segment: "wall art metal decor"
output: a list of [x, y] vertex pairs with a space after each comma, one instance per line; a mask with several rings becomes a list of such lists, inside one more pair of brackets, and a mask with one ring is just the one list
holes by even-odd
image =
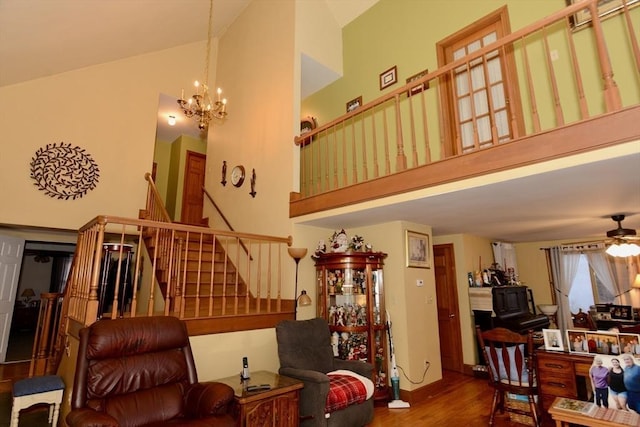
[[95, 189], [99, 179], [99, 169], [96, 163], [85, 149], [61, 142], [47, 145], [43, 148], [38, 149], [30, 164], [30, 177], [35, 180], [34, 184], [47, 195], [53, 198], [68, 200], [74, 200], [82, 197], [89, 191]]

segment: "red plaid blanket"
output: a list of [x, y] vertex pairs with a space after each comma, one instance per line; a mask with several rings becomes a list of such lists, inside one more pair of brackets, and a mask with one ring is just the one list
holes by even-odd
[[359, 380], [353, 376], [347, 375], [329, 374], [330, 386], [325, 408], [325, 413], [330, 413], [345, 408], [354, 403], [363, 403], [366, 399], [366, 389], [364, 384]]

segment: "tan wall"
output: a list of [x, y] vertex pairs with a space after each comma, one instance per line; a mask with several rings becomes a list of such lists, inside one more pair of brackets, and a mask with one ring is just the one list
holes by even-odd
[[[146, 189], [145, 172], [150, 172], [152, 166], [159, 93], [180, 94], [180, 88], [201, 74], [203, 43], [195, 43], [174, 48], [103, 64], [0, 88], [0, 127], [3, 131], [2, 155], [0, 159], [0, 179], [4, 184], [2, 194], [5, 201], [0, 208], [0, 223], [17, 225], [47, 227], [76, 230], [98, 214], [105, 214], [136, 218], [145, 201]], [[84, 148], [97, 164], [101, 173], [96, 189], [77, 200], [58, 200], [47, 196], [33, 185], [34, 181], [29, 177], [31, 160], [37, 150], [51, 144], [61, 142]], [[35, 99], [40, 114], [32, 114]]]
[[[442, 378], [439, 344], [435, 284], [433, 269], [405, 268], [405, 231], [410, 230], [431, 235], [431, 228], [425, 225], [396, 221], [364, 227], [345, 228], [349, 239], [356, 235], [362, 236], [367, 244], [371, 244], [374, 251], [380, 251], [387, 254], [384, 263], [384, 288], [385, 308], [389, 312], [393, 326], [393, 332], [396, 360], [413, 383], [401, 377], [401, 389], [412, 391]], [[327, 245], [334, 230], [300, 225], [296, 225], [294, 246], [300, 246], [309, 248], [309, 255], [300, 262], [300, 274], [299, 289], [307, 289], [313, 300], [312, 306], [299, 308], [299, 319], [315, 318], [318, 298], [314, 281], [315, 269], [314, 263], [310, 256], [314, 252], [319, 240], [324, 240]], [[430, 361], [430, 368], [424, 376], [424, 360]], [[425, 282], [423, 287], [416, 287], [417, 278]]]

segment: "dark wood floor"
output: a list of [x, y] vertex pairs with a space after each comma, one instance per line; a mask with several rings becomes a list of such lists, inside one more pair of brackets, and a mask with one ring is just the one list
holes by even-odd
[[[389, 409], [385, 407], [376, 407], [374, 420], [368, 427], [442, 426], [447, 427], [473, 427], [488, 426], [489, 416], [493, 393], [486, 380], [464, 375], [449, 371], [443, 373], [444, 386], [437, 394], [430, 396], [423, 401], [412, 405], [409, 409]], [[494, 424], [497, 427], [513, 426], [522, 427], [523, 424], [510, 421], [509, 416], [506, 412], [504, 415], [499, 414]], [[548, 427], [556, 425], [550, 420], [545, 420], [543, 426]]]

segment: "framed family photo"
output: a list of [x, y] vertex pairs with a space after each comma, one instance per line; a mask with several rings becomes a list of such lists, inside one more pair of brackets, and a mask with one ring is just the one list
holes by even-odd
[[544, 339], [545, 350], [560, 351], [564, 351], [562, 335], [561, 331], [558, 329], [543, 329], [543, 341]]
[[[407, 96], [411, 96], [421, 92], [429, 88], [428, 82], [424, 83], [420, 83], [410, 88], [407, 92]], [[408, 84], [423, 77], [428, 74], [428, 70], [426, 69], [414, 75], [407, 78], [406, 83]]]
[[362, 96], [357, 97], [351, 100], [346, 103], [346, 112], [348, 113], [362, 106]]
[[406, 244], [406, 267], [426, 268], [430, 268], [429, 237], [427, 234], [406, 230], [405, 242]]

